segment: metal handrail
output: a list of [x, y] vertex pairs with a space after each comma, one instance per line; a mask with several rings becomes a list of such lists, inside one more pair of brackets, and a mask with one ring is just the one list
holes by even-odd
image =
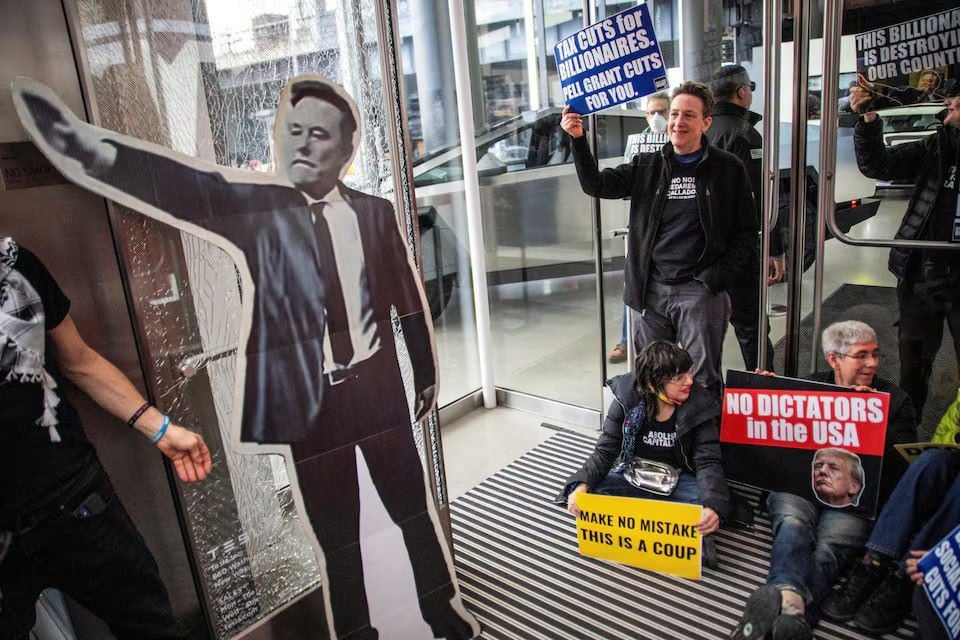
[[777, 90], [781, 59], [781, 40], [780, 19], [782, 11], [782, 0], [769, 0], [764, 5], [764, 16], [763, 41], [765, 65], [764, 74], [764, 105], [766, 113], [763, 124], [763, 172], [762, 201], [755, 204], [761, 208], [761, 272], [758, 325], [759, 332], [757, 365], [762, 368], [767, 361], [767, 333], [769, 321], [767, 310], [768, 294], [766, 279], [766, 266], [770, 251], [770, 232], [779, 209], [779, 94]]
[[788, 312], [786, 319], [784, 375], [793, 376], [798, 374], [799, 337], [804, 245], [803, 223], [806, 215], [806, 156], [808, 120], [806, 98], [809, 79], [809, 16], [810, 6], [805, 2], [793, 2], [793, 62], [794, 88], [793, 113], [794, 137], [791, 150], [790, 221], [791, 246], [788, 288]]
[[[626, 349], [627, 355], [627, 361], [630, 365], [631, 371], [636, 357], [634, 337], [634, 321], [630, 307], [623, 305], [623, 312], [626, 316], [627, 332], [627, 343], [623, 345]], [[624, 237], [624, 254], [625, 260], [628, 259], [629, 247], [629, 228], [619, 228], [611, 230], [614, 238]]]
[[834, 79], [839, 77], [839, 68], [842, 14], [841, 0], [826, 0], [824, 5], [822, 58], [823, 66], [822, 72], [821, 127], [819, 164], [821, 180], [818, 192], [818, 211], [823, 212], [818, 221], [816, 241], [814, 281], [813, 333], [811, 342], [809, 372], [813, 373], [816, 369], [818, 354], [817, 344], [822, 322], [822, 307], [826, 234], [827, 218], [835, 219], [835, 205], [834, 201], [837, 145], [837, 128], [822, 124], [837, 122], [838, 112], [837, 83]]

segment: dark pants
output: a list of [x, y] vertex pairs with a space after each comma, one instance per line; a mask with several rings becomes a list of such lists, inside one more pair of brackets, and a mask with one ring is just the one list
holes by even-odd
[[727, 292], [711, 293], [701, 282], [693, 281], [677, 285], [667, 285], [651, 280], [647, 286], [645, 308], [633, 314], [635, 347], [638, 353], [652, 341], [661, 340], [678, 343], [687, 351], [693, 360], [696, 382], [711, 391], [718, 400], [722, 397], [721, 361], [723, 341], [730, 315], [730, 301]]
[[912, 277], [906, 277], [898, 287], [899, 317], [898, 331], [899, 341], [900, 375], [899, 386], [909, 394], [915, 406], [919, 424], [927, 395], [933, 364], [942, 342], [945, 320], [953, 338], [957, 362], [960, 363], [960, 300], [955, 290], [946, 292], [924, 292], [922, 283], [916, 283]]
[[[452, 639], [472, 638], [471, 626], [456, 613], [449, 601], [455, 594], [450, 573], [437, 532], [427, 510], [427, 490], [421, 463], [413, 438], [406, 398], [396, 360], [381, 353], [355, 367], [357, 375], [335, 385], [326, 382], [320, 422], [327, 429], [338, 429], [342, 424], [371, 434], [354, 443], [364, 456], [374, 485], [392, 520], [401, 530], [413, 570], [421, 614], [436, 636]], [[323, 445], [329, 438], [320, 436], [316, 439], [293, 444], [292, 449], [300, 487], [307, 513], [325, 558], [329, 594], [337, 637], [357, 640], [379, 637], [371, 626], [364, 582], [360, 542], [360, 507], [355, 446], [350, 444], [328, 451]]]
[[[744, 361], [746, 370], [751, 371], [759, 366], [759, 316], [760, 298], [759, 283], [754, 279], [748, 278], [746, 282], [732, 286], [728, 290], [731, 303], [731, 310], [730, 323], [734, 329]], [[768, 371], [774, 371], [774, 347], [769, 337], [770, 331], [770, 326], [768, 321], [766, 340], [767, 346], [766, 357], [762, 368]]]
[[25, 640], [35, 621], [35, 604], [42, 590], [49, 587], [61, 590], [102, 619], [119, 640], [178, 640], [186, 637], [174, 619], [166, 590], [160, 578], [156, 563], [105, 476], [101, 475], [94, 484], [79, 494], [75, 504], [65, 504], [66, 511], [72, 511], [92, 493], [98, 493], [107, 505], [102, 513], [85, 517], [62, 515], [45, 521], [24, 533], [17, 534], [0, 567], [0, 637], [4, 640]]

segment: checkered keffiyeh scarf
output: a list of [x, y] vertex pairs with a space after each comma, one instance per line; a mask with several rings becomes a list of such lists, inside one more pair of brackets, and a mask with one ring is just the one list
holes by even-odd
[[48, 429], [51, 441], [60, 442], [60, 436], [56, 428], [58, 423], [55, 410], [60, 400], [54, 390], [57, 384], [44, 368], [45, 338], [45, 327], [42, 301], [33, 286], [15, 268], [19, 249], [13, 238], [0, 238], [0, 385], [11, 382], [43, 384], [44, 402], [43, 412], [36, 425]]

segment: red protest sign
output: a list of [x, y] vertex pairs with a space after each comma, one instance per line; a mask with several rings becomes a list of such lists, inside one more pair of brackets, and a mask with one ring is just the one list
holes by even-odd
[[725, 470], [728, 479], [770, 491], [792, 493], [817, 504], [869, 516], [875, 513], [886, 437], [890, 398], [888, 394], [855, 392], [848, 388], [811, 381], [730, 371], [727, 377], [720, 436]]
[[786, 390], [729, 388], [725, 390], [721, 442], [816, 450], [826, 447], [841, 447], [854, 453], [868, 455], [883, 455], [889, 401], [889, 394], [836, 391]]

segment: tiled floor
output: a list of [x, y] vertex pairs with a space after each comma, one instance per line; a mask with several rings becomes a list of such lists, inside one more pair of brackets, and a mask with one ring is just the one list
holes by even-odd
[[573, 425], [546, 419], [531, 413], [504, 407], [489, 410], [481, 408], [463, 418], [443, 427], [441, 436], [447, 480], [447, 492], [450, 501], [454, 500], [515, 459], [547, 439], [555, 430], [541, 425], [545, 422], [555, 426], [593, 435], [598, 432]]

